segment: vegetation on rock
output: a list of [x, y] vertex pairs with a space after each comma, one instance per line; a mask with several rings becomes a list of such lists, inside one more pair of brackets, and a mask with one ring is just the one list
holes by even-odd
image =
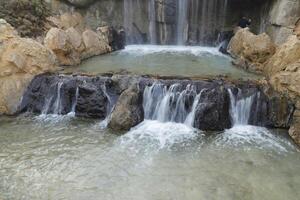
[[46, 18], [50, 15], [50, 11], [47, 4], [44, 0], [11, 0], [9, 1], [0, 1], [0, 18], [3, 18], [14, 27], [17, 29], [21, 36], [26, 37], [36, 37], [42, 35], [44, 31], [44, 25]]

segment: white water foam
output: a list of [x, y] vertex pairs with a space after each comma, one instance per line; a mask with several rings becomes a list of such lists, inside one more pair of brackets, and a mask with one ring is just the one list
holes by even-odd
[[168, 122], [163, 123], [155, 120], [145, 120], [140, 124], [132, 129], [127, 133], [121, 137], [121, 145], [133, 145], [137, 144], [144, 145], [151, 148], [158, 149], [169, 148], [175, 144], [179, 144], [196, 139], [199, 135], [200, 131], [198, 130], [180, 123]]
[[233, 147], [238, 148], [242, 147], [246, 148], [255, 148], [260, 149], [273, 150], [277, 152], [287, 152], [291, 150], [295, 150], [294, 145], [290, 141], [285, 138], [277, 136], [269, 130], [267, 128], [247, 125], [237, 125], [232, 128], [224, 131], [224, 133], [218, 135], [214, 141], [214, 145], [222, 147]]
[[196, 56], [208, 55], [224, 57], [230, 59], [229, 57], [219, 52], [218, 48], [213, 47], [197, 46], [185, 46], [165, 45], [127, 45], [124, 50], [120, 51], [120, 53], [124, 53], [131, 54], [137, 56], [142, 56], [146, 54], [165, 53], [188, 54]]

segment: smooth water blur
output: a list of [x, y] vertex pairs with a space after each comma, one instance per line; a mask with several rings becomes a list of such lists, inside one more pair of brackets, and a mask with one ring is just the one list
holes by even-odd
[[118, 136], [100, 128], [99, 121], [80, 120], [71, 115], [65, 116], [50, 115], [32, 116], [22, 116], [15, 118], [0, 117], [0, 199], [22, 199], [26, 200], [61, 199], [81, 200], [86, 199], [115, 200], [157, 200], [176, 199], [180, 200], [219, 199], [261, 199], [280, 200], [285, 199], [294, 200], [299, 199], [300, 193], [300, 155], [297, 149], [283, 133], [252, 126], [238, 126], [220, 133], [213, 133], [207, 136], [202, 132], [185, 125], [171, 122], [163, 123], [157, 121], [147, 120], [142, 123], [124, 135]]
[[145, 74], [173, 76], [192, 76], [190, 77], [199, 76], [216, 76], [220, 75], [227, 76], [234, 78], [250, 79], [257, 78], [257, 75], [252, 74], [233, 66], [229, 57], [220, 53], [217, 48], [210, 47], [188, 46], [168, 46], [146, 45], [129, 45], [123, 50], [100, 56], [94, 57], [84, 61], [78, 66], [67, 69], [67, 71], [73, 71], [97, 73], [118, 72], [121, 70], [125, 70], [132, 73], [144, 75]]

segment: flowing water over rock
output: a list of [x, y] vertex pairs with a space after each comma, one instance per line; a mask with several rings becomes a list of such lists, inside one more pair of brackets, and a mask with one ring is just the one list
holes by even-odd
[[[197, 45], [195, 44], [215, 45], [217, 38], [219, 32], [223, 31], [226, 21], [228, 0], [159, 0], [161, 1], [153, 0], [149, 0], [147, 4], [146, 3], [148, 19], [142, 19], [146, 17], [140, 13], [142, 11], [140, 0], [124, 0], [124, 25], [128, 35], [128, 44], [140, 44], [142, 40], [136, 38], [141, 37], [142, 33], [134, 31], [134, 29], [139, 29], [144, 26], [140, 20], [148, 24], [148, 29], [146, 33], [148, 36], [148, 43], [153, 44], [172, 44], [183, 45], [188, 44]], [[140, 27], [137, 26], [138, 23]]]
[[[19, 109], [25, 113], [17, 117], [0, 117], [0, 198], [33, 200], [54, 199], [121, 199], [135, 200], [146, 199], [184, 199], [188, 200], [199, 199], [297, 199], [299, 194], [300, 178], [299, 166], [300, 158], [298, 150], [287, 136], [286, 131], [247, 125], [257, 123], [255, 119], [264, 119], [261, 123], [266, 126], [276, 127], [280, 118], [276, 118], [277, 115], [285, 119], [287, 124], [291, 110], [288, 103], [275, 96], [267, 96], [259, 86], [249, 82], [241, 82], [237, 85], [233, 82], [221, 80], [158, 79], [150, 77], [122, 75], [106, 76], [86, 76], [45, 74], [38, 76], [33, 80], [23, 98]], [[114, 131], [105, 127], [122, 95], [135, 84], [143, 96], [142, 101], [133, 101], [143, 106], [144, 120], [127, 132]], [[275, 110], [283, 105], [287, 109]], [[255, 109], [255, 113], [249, 111]], [[41, 114], [37, 116], [32, 113]]]

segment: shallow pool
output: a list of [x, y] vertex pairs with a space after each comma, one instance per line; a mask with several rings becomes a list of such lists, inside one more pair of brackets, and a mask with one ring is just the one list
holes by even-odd
[[211, 47], [189, 46], [169, 46], [147, 45], [129, 45], [123, 50], [104, 55], [94, 57], [84, 61], [79, 66], [65, 69], [68, 72], [86, 72], [95, 73], [118, 72], [122, 70], [125, 70], [132, 73], [145, 75], [146, 74], [170, 76], [187, 76], [191, 77], [196, 76], [216, 76], [220, 75], [235, 78], [250, 79], [257, 78], [257, 75], [250, 73], [236, 67], [231, 64], [231, 58], [220, 53], [217, 48]]

